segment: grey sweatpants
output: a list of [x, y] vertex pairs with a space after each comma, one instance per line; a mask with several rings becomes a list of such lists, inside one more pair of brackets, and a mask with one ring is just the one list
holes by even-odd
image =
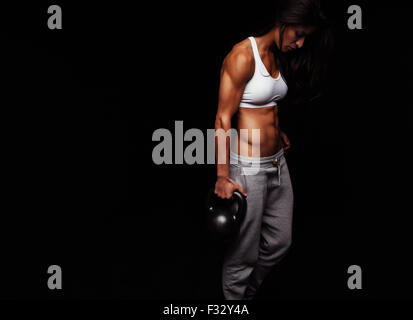
[[225, 252], [222, 273], [222, 286], [225, 299], [230, 300], [252, 299], [259, 287], [274, 265], [278, 263], [290, 247], [291, 239], [293, 204], [293, 191], [288, 168], [283, 149], [276, 154], [269, 157], [256, 158], [240, 156], [235, 153], [231, 152], [230, 177], [240, 185], [247, 193], [247, 208], [245, 218], [240, 227], [240, 232], [227, 247]]

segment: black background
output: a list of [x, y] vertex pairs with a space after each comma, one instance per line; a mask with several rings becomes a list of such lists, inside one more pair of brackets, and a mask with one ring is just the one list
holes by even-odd
[[[220, 246], [211, 242], [203, 226], [203, 203], [206, 191], [214, 184], [215, 165], [155, 165], [152, 160], [152, 133], [159, 128], [167, 128], [173, 133], [175, 121], [183, 121], [185, 129], [198, 128], [205, 132], [214, 126], [221, 62], [233, 45], [249, 36], [266, 22], [271, 6], [268, 2], [212, 4], [207, 2], [193, 4], [152, 2], [141, 6], [118, 2], [81, 4], [57, 2], [2, 7], [2, 72], [4, 81], [2, 111], [4, 194], [2, 217], [2, 249], [1, 298], [58, 299], [96, 298], [169, 299], [222, 299], [220, 288]], [[264, 283], [256, 299], [369, 299], [412, 298], [411, 224], [409, 200], [410, 182], [408, 167], [410, 101], [404, 98], [412, 85], [409, 77], [411, 52], [400, 1], [379, 4], [375, 1], [331, 1], [326, 8], [334, 23], [336, 42], [326, 96], [316, 102], [296, 106], [280, 105], [280, 124], [293, 144], [286, 155], [295, 193], [293, 244], [290, 252]], [[63, 11], [63, 30], [47, 29], [47, 7], [52, 4], [60, 4]], [[61, 266], [63, 274], [63, 291], [47, 289], [47, 267], [53, 264]], [[359, 4], [363, 11], [363, 30], [350, 30], [347, 26], [347, 8], [352, 4]], [[355, 263], [363, 270], [363, 290], [349, 290], [347, 268]]]

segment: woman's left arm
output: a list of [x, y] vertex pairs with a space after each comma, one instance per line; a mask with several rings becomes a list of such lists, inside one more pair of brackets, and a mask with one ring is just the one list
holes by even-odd
[[283, 143], [283, 147], [284, 151], [288, 150], [291, 146], [291, 144], [286, 134], [280, 129], [280, 136]]
[[277, 105], [274, 109], [275, 123], [275, 125], [278, 129], [280, 133], [281, 143], [282, 141], [284, 151], [288, 150], [291, 146], [291, 144], [287, 136], [281, 129], [279, 125], [278, 108], [278, 106]]

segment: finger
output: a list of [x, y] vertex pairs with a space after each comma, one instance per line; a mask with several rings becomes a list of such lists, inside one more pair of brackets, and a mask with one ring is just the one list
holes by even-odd
[[237, 190], [246, 197], [247, 197], [247, 194], [243, 188], [237, 184], [235, 184], [235, 189]]
[[214, 193], [216, 196], [221, 197], [222, 197], [223, 193], [223, 191], [221, 187], [217, 186], [215, 186]]
[[245, 190], [241, 189], [243, 188], [237, 184], [234, 180], [230, 179], [229, 179], [234, 186], [234, 190], [238, 190], [240, 192], [246, 197], [247, 197], [247, 192], [246, 194]]

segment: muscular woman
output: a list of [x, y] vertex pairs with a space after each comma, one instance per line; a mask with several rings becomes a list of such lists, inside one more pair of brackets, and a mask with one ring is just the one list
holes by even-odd
[[[228, 132], [234, 119], [238, 133], [236, 148], [231, 148], [229, 139], [220, 140], [219, 134], [216, 142], [225, 141], [225, 163], [217, 163], [217, 180], [215, 186], [215, 194], [222, 198], [231, 198], [234, 191], [238, 190], [247, 197], [247, 213], [241, 225], [239, 234], [226, 249], [222, 272], [222, 286], [225, 299], [252, 299], [271, 268], [281, 260], [290, 247], [293, 209], [293, 190], [284, 152], [290, 148], [290, 142], [286, 134], [280, 130], [278, 113], [280, 101], [291, 91], [295, 95], [300, 95], [299, 74], [309, 88], [315, 83], [314, 78], [319, 76], [321, 61], [317, 61], [317, 52], [327, 45], [329, 35], [326, 21], [317, 0], [284, 0], [279, 2], [274, 24], [262, 34], [250, 37], [235, 45], [223, 61], [220, 78], [219, 101], [215, 124], [216, 132]], [[253, 140], [252, 129], [259, 129], [259, 142]], [[248, 136], [241, 134], [242, 129], [248, 130]], [[254, 148], [259, 147], [259, 155], [254, 154]]]

